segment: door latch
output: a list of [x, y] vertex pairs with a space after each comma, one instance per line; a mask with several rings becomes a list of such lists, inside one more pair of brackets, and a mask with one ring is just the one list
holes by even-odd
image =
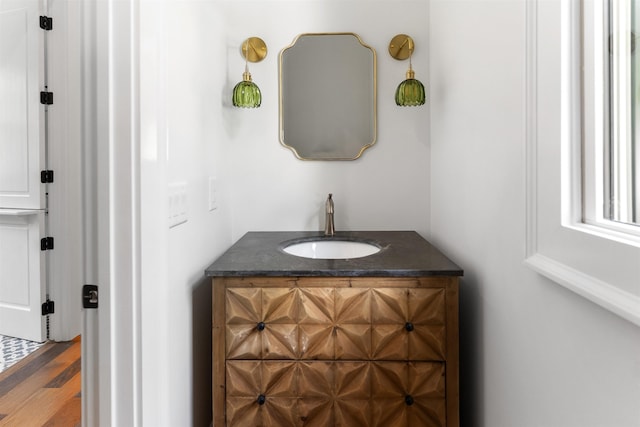
[[82, 290], [83, 296], [82, 294], [83, 302], [83, 308], [92, 309], [98, 308], [98, 286], [94, 285], [84, 285]]

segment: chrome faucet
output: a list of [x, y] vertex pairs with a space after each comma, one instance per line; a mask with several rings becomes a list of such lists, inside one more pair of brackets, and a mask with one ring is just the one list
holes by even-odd
[[325, 236], [332, 236], [335, 234], [334, 213], [334, 204], [331, 193], [329, 193], [326, 203], [326, 215], [325, 230], [324, 232]]

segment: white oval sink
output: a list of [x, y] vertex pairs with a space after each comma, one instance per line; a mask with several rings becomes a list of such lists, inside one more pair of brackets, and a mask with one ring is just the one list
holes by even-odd
[[353, 241], [335, 240], [315, 240], [289, 244], [283, 249], [286, 253], [300, 257], [316, 259], [348, 259], [365, 257], [377, 253], [381, 250], [380, 247], [370, 243]]

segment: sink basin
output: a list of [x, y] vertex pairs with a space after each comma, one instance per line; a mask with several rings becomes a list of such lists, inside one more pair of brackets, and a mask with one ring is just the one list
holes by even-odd
[[299, 242], [294, 242], [283, 248], [284, 252], [295, 256], [316, 259], [348, 259], [365, 257], [379, 252], [381, 248], [374, 244], [365, 242], [341, 240], [321, 239], [323, 240], [315, 240]]

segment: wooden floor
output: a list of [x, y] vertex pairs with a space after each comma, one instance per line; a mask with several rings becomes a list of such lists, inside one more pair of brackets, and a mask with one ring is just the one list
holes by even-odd
[[81, 422], [81, 390], [80, 367], [81, 345], [79, 337], [72, 341], [61, 343], [47, 343], [39, 349], [0, 374], [0, 426], [33, 427], [70, 427], [79, 426]]

